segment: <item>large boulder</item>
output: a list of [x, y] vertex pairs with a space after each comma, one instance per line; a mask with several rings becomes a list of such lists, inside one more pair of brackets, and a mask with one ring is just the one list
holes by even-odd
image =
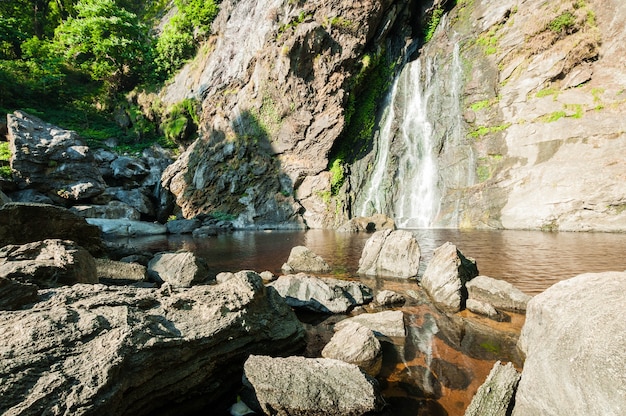
[[526, 310], [526, 305], [532, 297], [524, 293], [508, 282], [480, 275], [465, 284], [468, 292], [468, 298], [486, 304], [490, 304], [495, 308], [513, 311], [522, 312]]
[[0, 245], [29, 243], [49, 239], [63, 239], [72, 240], [95, 255], [103, 251], [103, 245], [100, 228], [87, 223], [86, 220], [63, 208], [50, 205], [25, 203], [8, 203], [0, 207]]
[[318, 255], [306, 247], [302, 246], [297, 246], [292, 248], [287, 261], [282, 268], [286, 273], [296, 273], [300, 272], [313, 273], [329, 273], [331, 269], [327, 262]]
[[184, 251], [175, 253], [157, 253], [148, 265], [148, 273], [150, 277], [159, 282], [166, 282], [175, 287], [189, 287], [193, 284], [202, 283], [208, 281], [208, 269], [206, 263], [191, 252]]
[[21, 245], [6, 245], [0, 249], [0, 278], [16, 280], [22, 283], [33, 283], [40, 287], [52, 287], [60, 285], [71, 285], [77, 283], [98, 283], [97, 271], [95, 261], [91, 254], [83, 248], [68, 240], [50, 239]]
[[143, 221], [138, 221], [125, 219], [86, 218], [86, 222], [99, 228], [103, 234], [113, 237], [128, 237], [139, 236], [162, 235], [167, 233], [167, 229], [165, 225], [158, 223]]
[[358, 273], [369, 275], [398, 277], [407, 278], [416, 277], [418, 273], [421, 253], [419, 245], [415, 237], [411, 232], [404, 230], [395, 230], [387, 229], [375, 233], [369, 238], [364, 247], [359, 264]]
[[385, 403], [376, 380], [366, 375], [355, 365], [332, 359], [318, 359], [298, 357], [276, 358], [254, 355], [249, 357], [244, 366], [245, 384], [254, 391], [256, 403], [248, 403], [252, 408], [259, 407], [266, 414], [302, 416], [337, 416], [360, 415], [381, 410]]
[[366, 373], [373, 377], [377, 376], [381, 369], [382, 365], [382, 348], [380, 342], [376, 337], [372, 330], [356, 322], [352, 321], [342, 327], [342, 329], [336, 332], [322, 351], [322, 357], [339, 360], [356, 365]]
[[36, 117], [31, 116], [21, 111], [7, 115], [8, 135], [11, 153], [11, 166], [14, 178], [21, 189], [30, 188], [71, 200], [80, 200], [95, 196], [103, 192], [106, 185], [100, 173], [90, 150], [78, 137], [75, 131], [66, 130], [44, 122]]
[[512, 404], [513, 398], [520, 379], [520, 374], [510, 362], [503, 366], [499, 360], [494, 365], [487, 378], [479, 388], [465, 412], [465, 416], [507, 416], [511, 414]]
[[449, 312], [457, 312], [464, 308], [467, 297], [466, 283], [478, 275], [478, 270], [474, 259], [466, 258], [451, 242], [447, 242], [433, 251], [433, 256], [426, 269], [421, 279], [420, 284], [428, 293], [436, 304], [443, 309]]
[[282, 276], [268, 285], [277, 290], [290, 306], [322, 313], [344, 313], [356, 306], [370, 302], [373, 298], [373, 292], [370, 288], [359, 282], [341, 280], [330, 278], [320, 278], [300, 273], [299, 274]]
[[548, 416], [573, 414], [602, 415], [623, 415], [626, 408], [626, 373], [623, 368], [626, 361], [626, 322], [623, 318], [626, 278], [626, 272], [587, 273], [558, 283], [532, 299], [528, 304], [526, 319], [518, 344], [519, 348], [527, 355], [516, 397], [513, 415], [520, 416], [539, 414]]
[[28, 414], [67, 415], [134, 415], [211, 413], [219, 401], [241, 382], [243, 363], [250, 354], [291, 354], [300, 350], [304, 343], [304, 330], [292, 311], [273, 290], [264, 287], [259, 276], [253, 273], [238, 273], [236, 277], [220, 285], [161, 290], [130, 287], [79, 285], [40, 292], [44, 300], [28, 310], [0, 313], [0, 331], [2, 335], [0, 369], [0, 413], [7, 415]]

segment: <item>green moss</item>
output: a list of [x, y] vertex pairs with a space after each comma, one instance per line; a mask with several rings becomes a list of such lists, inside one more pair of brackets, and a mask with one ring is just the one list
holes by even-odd
[[210, 216], [217, 221], [234, 221], [236, 218], [236, 216], [222, 211], [216, 210], [209, 214], [209, 216]]
[[8, 142], [0, 142], [0, 161], [9, 161], [10, 157], [11, 157], [11, 153]]
[[332, 195], [337, 195], [344, 183], [345, 179], [344, 163], [342, 159], [338, 158], [335, 158], [330, 165], [331, 180], [331, 191]]
[[505, 130], [511, 126], [511, 123], [506, 123], [502, 125], [492, 126], [480, 126], [476, 128], [476, 129], [469, 133], [470, 137], [477, 139], [482, 137], [488, 134], [493, 133], [499, 132]]
[[495, 342], [487, 341], [480, 344], [478, 345], [482, 348], [487, 351], [491, 353], [497, 354], [501, 351], [501, 346]]
[[556, 33], [561, 34], [567, 33], [575, 27], [576, 21], [575, 16], [569, 12], [565, 12], [560, 15], [548, 23], [548, 28], [552, 31]]
[[547, 88], [541, 90], [537, 92], [535, 96], [538, 98], [541, 98], [552, 95], [554, 100], [556, 100], [557, 99], [560, 92], [559, 90], [551, 88]]
[[312, 16], [312, 14], [301, 11], [298, 16], [293, 18], [287, 23], [279, 26], [277, 38], [281, 38], [279, 37], [288, 30], [295, 28], [300, 24], [304, 22], [307, 18]]
[[604, 94], [605, 90], [604, 88], [593, 88], [591, 91], [592, 95], [594, 99], [594, 103], [600, 103], [601, 101], [601, 96]]
[[440, 22], [443, 15], [444, 11], [442, 7], [437, 7], [433, 12], [426, 26], [424, 34], [424, 43], [429, 42], [432, 38]]
[[567, 104], [565, 105], [564, 106], [565, 110], [573, 112], [573, 114], [568, 116], [572, 118], [578, 119], [582, 118], [583, 114], [583, 106], [580, 104]]
[[10, 166], [6, 165], [4, 166], [0, 166], [0, 177], [8, 179], [11, 179], [12, 177], [12, 172]]
[[331, 191], [317, 191], [316, 194], [319, 198], [320, 197], [325, 204], [328, 205], [330, 204], [332, 195], [331, 196]]
[[540, 121], [547, 123], [555, 122], [556, 121], [562, 118], [567, 116], [566, 112], [564, 111], [558, 111], [551, 113], [544, 116], [540, 117]]
[[484, 182], [490, 178], [491, 176], [491, 172], [489, 166], [483, 165], [477, 167], [477, 171], [476, 172], [479, 182]]
[[497, 53], [497, 48], [499, 40], [499, 34], [497, 33], [501, 25], [497, 25], [492, 28], [486, 33], [481, 34], [475, 43], [483, 48], [483, 52], [487, 55], [489, 55]]
[[479, 101], [474, 103], [470, 106], [472, 110], [477, 111], [490, 107], [491, 103], [491, 100], [487, 99], [485, 100]]

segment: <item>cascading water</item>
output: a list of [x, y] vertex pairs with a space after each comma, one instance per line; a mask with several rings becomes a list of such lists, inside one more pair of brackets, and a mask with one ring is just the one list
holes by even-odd
[[[406, 64], [394, 82], [380, 125], [376, 150], [376, 160], [368, 183], [356, 212], [363, 216], [376, 212], [383, 213], [394, 218], [400, 228], [428, 228], [438, 211], [437, 170], [436, 156], [433, 147], [433, 129], [427, 115], [428, 101], [433, 92], [429, 82], [432, 77], [432, 65], [426, 65], [426, 70], [422, 71], [422, 58]], [[399, 157], [389, 157], [395, 153]], [[397, 162], [397, 166], [389, 165]]]

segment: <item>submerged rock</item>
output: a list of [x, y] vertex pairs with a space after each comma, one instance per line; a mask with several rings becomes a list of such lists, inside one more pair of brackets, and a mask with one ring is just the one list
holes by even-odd
[[267, 285], [276, 289], [289, 305], [295, 308], [299, 308], [322, 313], [344, 313], [356, 306], [370, 302], [373, 298], [373, 293], [370, 288], [359, 282], [350, 281], [328, 278], [320, 278], [300, 273], [299, 274], [282, 276]]
[[383, 290], [379, 292], [375, 296], [376, 303], [383, 306], [387, 306], [405, 304], [406, 300], [404, 296], [396, 292], [389, 290]]
[[385, 403], [376, 380], [366, 375], [355, 365], [332, 359], [318, 359], [298, 357], [278, 358], [251, 355], [244, 365], [245, 383], [253, 392], [256, 403], [247, 403], [250, 407], [257, 408], [266, 414], [313, 416], [336, 416], [361, 415], [381, 410]]
[[388, 230], [378, 231], [368, 239], [363, 250], [359, 265], [358, 273], [369, 275], [398, 277], [409, 278], [417, 276], [419, 269], [420, 258], [421, 254], [419, 245], [415, 237], [411, 232], [403, 230]]
[[51, 287], [61, 285], [71, 285], [77, 283], [99, 283], [94, 259], [88, 251], [69, 240], [50, 239], [21, 245], [6, 245], [0, 249], [0, 278], [16, 280], [22, 283], [33, 283], [40, 287]]
[[515, 401], [514, 416], [539, 415], [591, 414], [598, 415], [622, 415], [626, 407], [626, 374], [623, 367], [626, 362], [626, 322], [623, 316], [625, 299], [626, 272], [584, 273], [571, 279], [559, 282], [533, 298], [528, 304], [526, 319], [518, 344], [519, 348], [527, 355]]
[[113, 415], [139, 415], [192, 413], [211, 408], [232, 388], [240, 383], [244, 361], [251, 354], [288, 354], [297, 352], [304, 345], [304, 330], [293, 312], [273, 290], [264, 288], [259, 275], [239, 272], [236, 277], [220, 285], [164, 290], [83, 284], [39, 292], [44, 300], [27, 310], [13, 311], [0, 311], [0, 331], [3, 337], [0, 347], [0, 356], [9, 358], [0, 360], [0, 413], [8, 415], [31, 414], [65, 415], [70, 414]]
[[521, 376], [510, 362], [502, 366], [500, 361], [497, 360], [484, 383], [480, 386], [477, 392], [465, 413], [465, 416], [507, 416], [511, 414], [512, 403], [515, 392]]
[[446, 310], [452, 312], [457, 312], [464, 308], [467, 297], [467, 291], [465, 284], [479, 274], [474, 259], [466, 258], [451, 242], [447, 242], [433, 251], [433, 256], [424, 273], [421, 279], [420, 284], [428, 293], [436, 304]]
[[372, 377], [376, 377], [380, 371], [382, 366], [382, 350], [380, 342], [375, 336], [372, 330], [356, 322], [352, 321], [342, 326], [341, 330], [337, 331], [322, 351], [322, 357], [339, 360], [356, 365]]
[[297, 246], [292, 248], [288, 260], [283, 267], [283, 271], [287, 273], [296, 273], [300, 272], [313, 273], [328, 273], [332, 270], [325, 260], [304, 246]]

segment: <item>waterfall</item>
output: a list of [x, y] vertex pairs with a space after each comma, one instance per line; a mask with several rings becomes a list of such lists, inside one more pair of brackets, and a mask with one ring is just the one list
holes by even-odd
[[368, 182], [363, 190], [361, 199], [357, 198], [357, 215], [370, 215], [373, 211], [393, 217], [400, 228], [428, 228], [438, 213], [439, 199], [437, 186], [438, 178], [436, 153], [433, 148], [433, 127], [427, 114], [429, 101], [434, 92], [431, 81], [433, 74], [433, 64], [428, 59], [423, 69], [422, 57], [406, 64], [394, 81], [380, 124], [377, 134], [376, 159]]

